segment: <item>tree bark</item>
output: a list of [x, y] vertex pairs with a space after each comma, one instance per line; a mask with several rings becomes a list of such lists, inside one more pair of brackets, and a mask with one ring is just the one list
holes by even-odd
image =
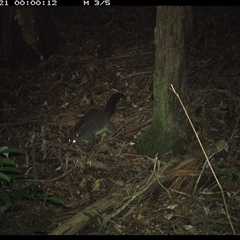
[[170, 90], [170, 86], [172, 83], [184, 103], [187, 95], [186, 86], [187, 79], [186, 72], [185, 47], [185, 26], [186, 14], [188, 11], [187, 20], [189, 21], [189, 7], [169, 6], [171, 7], [162, 6], [157, 8], [157, 12], [155, 34], [155, 64], [153, 84], [153, 92], [154, 98], [152, 123], [149, 129], [145, 132], [140, 140], [137, 144], [137, 149], [139, 153], [153, 157], [157, 154], [162, 155], [170, 151], [172, 152], [183, 153], [184, 145], [187, 139], [187, 129], [189, 126], [183, 113], [183, 111], [175, 95]]

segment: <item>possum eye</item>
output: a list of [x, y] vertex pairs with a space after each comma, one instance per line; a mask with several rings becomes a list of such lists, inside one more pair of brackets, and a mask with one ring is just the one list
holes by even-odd
[[76, 143], [76, 140], [72, 140], [72, 143]]

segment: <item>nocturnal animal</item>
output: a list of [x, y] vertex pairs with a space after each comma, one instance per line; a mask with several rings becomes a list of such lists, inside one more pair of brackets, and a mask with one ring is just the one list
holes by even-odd
[[109, 133], [113, 133], [116, 129], [112, 122], [111, 123], [110, 119], [114, 112], [117, 104], [121, 98], [125, 98], [125, 95], [119, 92], [117, 92], [112, 95], [107, 102], [106, 106], [104, 111], [99, 110], [97, 109], [93, 109], [86, 113], [80, 120], [76, 125], [74, 129], [70, 132], [69, 137], [69, 143], [77, 143], [82, 141], [86, 144], [87, 148], [89, 152], [93, 147], [95, 143], [96, 137], [99, 133], [100, 134], [105, 131]]

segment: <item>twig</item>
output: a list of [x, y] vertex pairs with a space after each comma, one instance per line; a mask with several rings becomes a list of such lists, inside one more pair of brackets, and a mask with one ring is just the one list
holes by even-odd
[[[116, 216], [121, 212], [133, 201], [138, 197], [148, 190], [156, 181], [167, 168], [171, 165], [173, 161], [171, 161], [162, 166], [161, 170], [160, 167], [159, 169], [160, 165], [156, 163], [160, 161], [156, 157], [154, 160], [155, 162], [153, 172], [146, 183], [138, 189], [130, 196], [122, 200], [117, 207], [116, 207], [114, 212], [110, 214], [105, 217], [103, 222], [104, 224], [106, 223], [112, 218]], [[121, 207], [118, 208], [118, 207], [121, 203], [122, 204]], [[157, 171], [156, 172], [156, 167], [158, 167]], [[167, 192], [169, 193], [168, 190]], [[158, 182], [159, 184], [159, 181]]]
[[28, 182], [38, 183], [37, 182], [43, 183], [52, 182], [60, 179], [64, 177], [73, 171], [78, 165], [77, 162], [73, 167], [61, 175], [51, 179], [17, 179], [17, 181]]
[[226, 214], [233, 232], [234, 235], [236, 235], [236, 233], [231, 220], [228, 209], [226, 201], [222, 187], [217, 177], [209, 160], [209, 158], [206, 153], [201, 142], [192, 122], [190, 118], [184, 105], [181, 100], [181, 99], [178, 94], [175, 90], [172, 84], [171, 85], [171, 89], [174, 93], [178, 99], [182, 107], [189, 122], [192, 128], [200, 146], [203, 153], [206, 159], [207, 163], [208, 163], [213, 175], [220, 189], [226, 212]]

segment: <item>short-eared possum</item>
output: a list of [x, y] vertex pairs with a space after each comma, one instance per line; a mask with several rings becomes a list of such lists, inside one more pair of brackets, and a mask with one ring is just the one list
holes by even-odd
[[84, 141], [87, 146], [87, 150], [90, 151], [94, 145], [95, 143], [96, 135], [97, 135], [105, 131], [109, 133], [113, 133], [116, 129], [114, 125], [111, 123], [110, 118], [114, 112], [117, 104], [119, 102], [120, 98], [125, 98], [125, 96], [121, 93], [119, 92], [112, 95], [107, 102], [106, 106], [105, 111], [102, 111], [97, 109], [93, 109], [86, 113], [80, 120], [76, 125], [74, 129], [70, 132], [69, 139], [69, 143], [74, 143], [82, 141]]

